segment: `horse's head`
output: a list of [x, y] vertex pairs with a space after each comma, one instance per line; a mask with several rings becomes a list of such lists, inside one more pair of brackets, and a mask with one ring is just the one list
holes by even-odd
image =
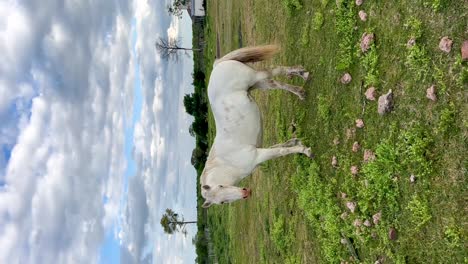
[[213, 204], [221, 204], [230, 203], [240, 199], [244, 199], [248, 198], [251, 194], [251, 190], [247, 188], [240, 188], [235, 186], [219, 185], [202, 185], [202, 196], [206, 199], [203, 205], [204, 208], [207, 208]]

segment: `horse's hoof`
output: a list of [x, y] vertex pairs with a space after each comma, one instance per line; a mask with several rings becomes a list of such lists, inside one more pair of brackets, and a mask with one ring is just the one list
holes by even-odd
[[296, 93], [300, 100], [305, 100], [306, 96], [306, 92], [303, 88], [299, 90], [298, 89], [297, 93]]
[[306, 81], [309, 79], [309, 74], [310, 76], [309, 72], [305, 72], [301, 74], [301, 75], [305, 82]]
[[308, 148], [306, 148], [304, 152], [304, 153], [308, 158], [312, 159], [314, 158], [314, 154], [312, 152], [310, 147]]

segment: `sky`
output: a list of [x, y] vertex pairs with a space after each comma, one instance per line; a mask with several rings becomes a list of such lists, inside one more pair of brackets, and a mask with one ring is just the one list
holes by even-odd
[[187, 130], [193, 119], [185, 113], [182, 101], [184, 94], [193, 92], [192, 79], [193, 65], [192, 56], [183, 56], [179, 62], [163, 61], [154, 49], [154, 42], [159, 37], [175, 36], [181, 38], [183, 46], [191, 46], [191, 22], [186, 13], [181, 20], [169, 16], [165, 8], [169, 1], [155, 0], [2, 0], [0, 4], [0, 113], [0, 263], [193, 263], [196, 256], [192, 240], [197, 227], [189, 227], [187, 236], [164, 234], [159, 222], [165, 208], [171, 208], [184, 216], [186, 220], [196, 220], [196, 172], [190, 163], [191, 153], [195, 143]]

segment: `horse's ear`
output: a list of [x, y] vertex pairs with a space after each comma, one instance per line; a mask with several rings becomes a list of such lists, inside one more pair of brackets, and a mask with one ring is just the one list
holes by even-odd
[[209, 201], [205, 201], [202, 206], [203, 208], [207, 208], [211, 206], [211, 202]]
[[203, 189], [208, 190], [210, 189], [210, 186], [208, 185], [203, 185]]

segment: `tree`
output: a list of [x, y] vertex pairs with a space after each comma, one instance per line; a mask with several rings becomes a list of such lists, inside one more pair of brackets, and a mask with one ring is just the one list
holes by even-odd
[[197, 223], [197, 221], [184, 221], [184, 220], [183, 216], [180, 216], [171, 209], [167, 208], [161, 219], [160, 223], [163, 228], [164, 232], [168, 234], [172, 234], [177, 231], [179, 231], [183, 234], [186, 235], [187, 232], [185, 228], [186, 228], [186, 224]]
[[184, 9], [186, 4], [186, 0], [174, 0], [172, 4], [167, 7], [170, 15], [173, 15], [181, 19], [183, 10]]
[[160, 37], [156, 42], [155, 44], [156, 50], [160, 53], [162, 58], [168, 60], [168, 59], [172, 59], [176, 61], [180, 58], [179, 57], [180, 52], [185, 52], [183, 53], [188, 54], [189, 51], [199, 51], [202, 49], [185, 48], [180, 46], [180, 39], [174, 38], [164, 38]]

